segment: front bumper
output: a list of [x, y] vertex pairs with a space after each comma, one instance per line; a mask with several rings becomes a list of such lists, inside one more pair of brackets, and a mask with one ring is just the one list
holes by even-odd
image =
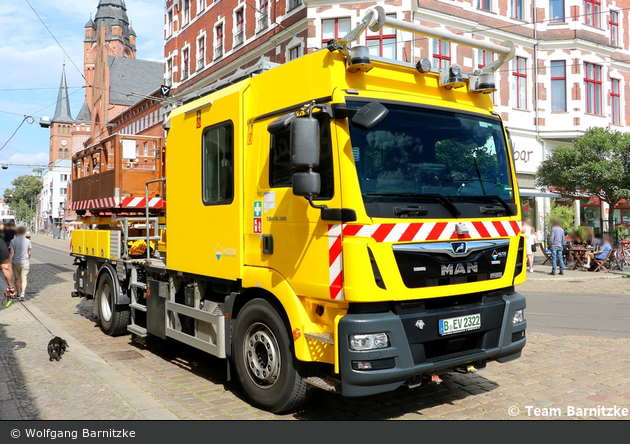
[[[476, 302], [469, 304], [454, 304], [450, 306], [428, 308], [421, 304], [400, 305], [393, 311], [365, 312], [353, 314], [351, 311], [340, 320], [338, 330], [342, 392], [343, 396], [363, 396], [392, 391], [416, 376], [437, 373], [479, 361], [493, 360], [507, 362], [519, 358], [526, 343], [525, 333], [526, 322], [512, 324], [514, 312], [526, 306], [525, 297], [511, 290], [493, 297], [482, 297]], [[438, 320], [481, 313], [481, 329], [443, 337], [438, 334]], [[374, 333], [387, 332], [390, 342], [390, 347], [378, 350], [364, 351], [351, 350], [349, 346], [349, 335]], [[354, 370], [352, 361], [373, 361], [377, 370]], [[425, 325], [420, 329], [415, 326], [420, 319]]]

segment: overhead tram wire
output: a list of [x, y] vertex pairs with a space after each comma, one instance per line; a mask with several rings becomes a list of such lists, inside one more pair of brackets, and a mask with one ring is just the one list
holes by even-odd
[[[57, 104], [61, 99], [59, 99], [52, 104], [45, 107], [31, 114], [34, 115], [26, 115], [14, 113], [10, 113], [23, 116], [23, 119], [16, 129], [6, 142], [0, 148], [0, 152], [4, 149], [13, 138], [25, 122], [29, 124], [33, 124], [35, 122], [35, 118], [33, 116], [48, 108]], [[67, 95], [69, 97], [80, 90], [77, 90]]]
[[85, 79], [84, 73], [80, 70], [68, 53], [61, 44], [40, 16], [32, 5], [29, 0], [25, 0], [26, 2], [33, 11], [37, 17], [41, 22], [52, 37], [65, 54], [76, 69], [80, 74], [83, 79]]

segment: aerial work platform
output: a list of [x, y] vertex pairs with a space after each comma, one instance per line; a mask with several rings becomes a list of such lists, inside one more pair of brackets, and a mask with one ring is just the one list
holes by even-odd
[[[75, 154], [72, 160], [72, 210], [81, 215], [87, 213], [116, 213], [145, 211], [147, 204], [147, 199], [145, 187], [148, 182], [164, 177], [165, 170], [163, 141], [156, 137], [115, 134]], [[149, 185], [148, 205], [151, 212], [163, 213], [166, 207], [164, 197], [164, 182]]]

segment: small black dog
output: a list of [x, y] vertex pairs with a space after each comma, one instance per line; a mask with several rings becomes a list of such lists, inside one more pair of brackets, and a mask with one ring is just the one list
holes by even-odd
[[59, 361], [67, 348], [69, 347], [66, 341], [59, 337], [54, 337], [56, 338], [51, 339], [47, 347], [48, 353], [50, 357], [50, 361], [54, 360]]

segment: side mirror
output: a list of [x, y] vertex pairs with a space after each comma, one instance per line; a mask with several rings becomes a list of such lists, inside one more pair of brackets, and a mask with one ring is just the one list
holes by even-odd
[[297, 196], [310, 197], [319, 195], [321, 190], [321, 179], [320, 174], [312, 171], [296, 173], [293, 176], [293, 181], [292, 185], [293, 189], [293, 194]]
[[310, 116], [295, 119], [291, 124], [290, 131], [290, 140], [291, 162], [293, 168], [300, 169], [310, 169], [319, 166], [320, 146], [320, 130], [318, 120]]
[[358, 109], [352, 118], [352, 126], [361, 130], [370, 130], [378, 126], [384, 121], [390, 111], [379, 102], [374, 101], [367, 104]]

